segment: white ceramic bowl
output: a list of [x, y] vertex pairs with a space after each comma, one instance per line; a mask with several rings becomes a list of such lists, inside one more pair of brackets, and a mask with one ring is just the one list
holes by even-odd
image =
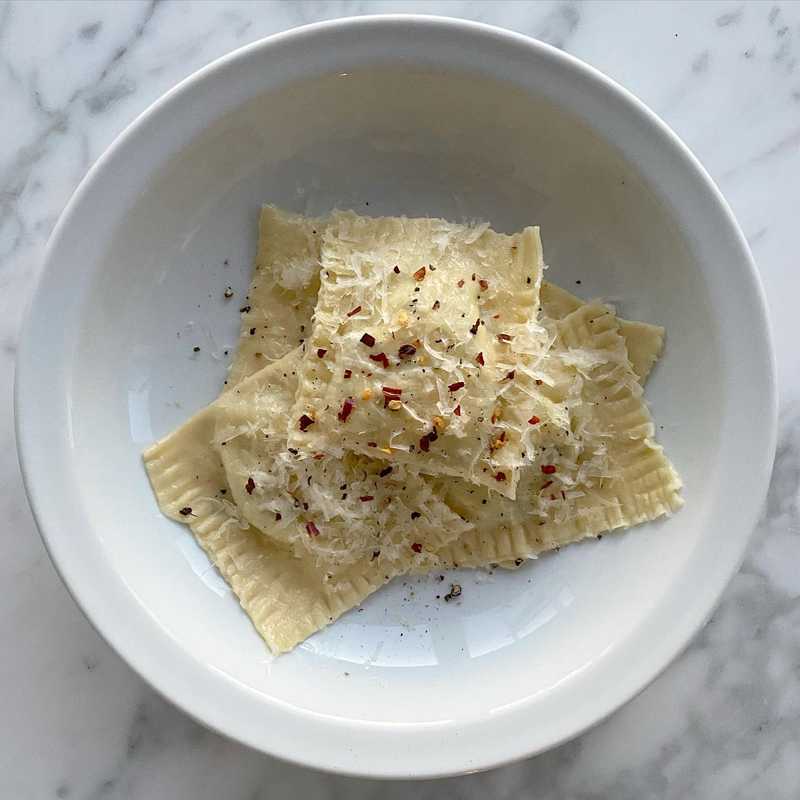
[[[596, 71], [559, 51], [513, 33], [450, 19], [375, 16], [314, 25], [252, 44], [206, 67], [166, 95], [124, 132], [84, 179], [52, 235], [43, 275], [20, 347], [17, 383], [18, 438], [25, 483], [46, 544], [67, 586], [103, 636], [151, 684], [192, 715], [229, 736], [286, 759], [332, 770], [374, 776], [431, 776], [481, 769], [543, 750], [583, 731], [636, 694], [677, 654], [707, 617], [742, 556], [765, 492], [774, 449], [776, 392], [763, 294], [744, 239], [719, 193], [691, 154], [644, 105]], [[673, 518], [631, 533], [566, 549], [512, 574], [462, 575], [463, 601], [454, 606], [437, 603], [438, 583], [398, 581], [291, 654], [274, 660], [185, 528], [160, 516], [140, 461], [140, 450], [215, 397], [225, 373], [221, 350], [236, 341], [239, 303], [221, 298], [227, 283], [241, 296], [251, 273], [258, 206], [265, 201], [316, 214], [338, 205], [368, 212], [487, 219], [503, 231], [540, 223], [552, 279], [585, 295], [616, 298], [624, 314], [666, 325], [669, 344], [648, 388], [662, 441], [686, 481], [686, 508]]]

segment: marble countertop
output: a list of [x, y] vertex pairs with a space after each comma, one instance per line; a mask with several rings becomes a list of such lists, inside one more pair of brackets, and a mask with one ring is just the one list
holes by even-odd
[[[800, 361], [796, 304], [800, 295], [797, 232], [800, 171], [800, 4], [785, 2], [411, 2], [107, 2], [0, 3], [0, 91], [3, 113], [0, 155], [0, 571], [4, 600], [0, 607], [0, 796], [4, 798], [148, 798], [398, 798], [402, 797], [579, 798], [796, 798], [800, 793], [800, 505]], [[268, 34], [320, 19], [390, 11], [416, 11], [471, 18], [518, 30], [556, 45], [598, 67], [638, 95], [676, 130], [705, 164], [729, 200], [750, 243], [765, 283], [775, 334], [781, 395], [781, 426], [776, 465], [766, 509], [745, 562], [711, 620], [688, 650], [647, 690], [603, 724], [577, 740], [537, 758], [485, 774], [415, 785], [334, 777], [281, 763], [208, 732], [153, 692], [100, 639], [67, 594], [44, 551], [27, 506], [17, 465], [12, 422], [12, 385], [18, 328], [53, 224], [84, 173], [124, 126], [167, 89], [212, 59]]]

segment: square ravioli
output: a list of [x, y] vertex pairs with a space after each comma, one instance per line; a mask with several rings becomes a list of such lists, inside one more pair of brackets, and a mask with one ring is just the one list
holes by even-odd
[[290, 424], [289, 445], [305, 452], [321, 452], [337, 457], [348, 451], [413, 466], [426, 474], [455, 476], [487, 486], [513, 499], [519, 470], [526, 460], [517, 444], [521, 433], [502, 424], [502, 394], [520, 359], [536, 362], [549, 347], [549, 332], [536, 322], [543, 265], [538, 230], [532, 227], [510, 237], [484, 227], [457, 225], [438, 219], [364, 218], [349, 212], [334, 213], [322, 237], [320, 286], [312, 330], [299, 371], [299, 386]]
[[677, 511], [682, 506], [680, 477], [654, 440], [654, 425], [642, 396], [641, 384], [657, 356], [662, 342], [654, 330], [645, 330], [636, 348], [644, 374], [637, 374], [630, 362], [626, 342], [638, 339], [638, 325], [626, 326], [626, 337], [621, 332], [623, 325], [604, 305], [578, 302], [578, 307], [557, 322], [558, 335], [553, 351], [542, 366], [542, 374], [549, 374], [552, 391], [561, 397], [565, 411], [564, 424], [560, 427], [551, 420], [532, 425], [541, 437], [542, 463], [522, 471], [515, 503], [504, 498], [489, 498], [485, 490], [462, 481], [442, 482], [434, 488], [457, 513], [476, 527], [440, 551], [441, 568], [454, 565], [471, 567], [520, 562], [537, 554], [615, 529], [640, 524]]

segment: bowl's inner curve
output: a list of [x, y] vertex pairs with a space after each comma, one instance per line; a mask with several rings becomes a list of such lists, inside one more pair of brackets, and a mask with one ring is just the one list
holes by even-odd
[[[669, 214], [629, 164], [590, 130], [546, 103], [515, 89], [474, 77], [377, 71], [313, 79], [251, 101], [194, 140], [164, 166], [115, 233], [83, 316], [82, 342], [73, 361], [72, 432], [87, 508], [91, 507], [110, 560], [142, 605], [175, 640], [236, 681], [315, 713], [362, 719], [435, 722], [495, 711], [557, 687], [645, 623], [649, 607], [679, 575], [707, 524], [721, 391], [717, 341], [703, 279]], [[454, 220], [486, 220], [506, 232], [532, 223], [541, 225], [550, 280], [586, 297], [602, 296], [616, 302], [621, 314], [667, 326], [666, 355], [647, 385], [661, 439], [686, 483], [687, 513], [627, 534], [569, 548], [516, 571], [398, 580], [289, 656], [274, 661], [186, 529], [160, 516], [140, 462], [140, 451], [215, 397], [226, 372], [224, 350], [235, 347], [239, 313], [252, 268], [259, 205], [266, 202], [315, 215], [339, 206], [370, 214], [438, 215]], [[463, 585], [459, 604], [443, 603], [451, 579]], [[387, 712], [385, 693], [389, 686], [399, 701]], [[222, 297], [227, 284], [237, 293], [229, 302]]]

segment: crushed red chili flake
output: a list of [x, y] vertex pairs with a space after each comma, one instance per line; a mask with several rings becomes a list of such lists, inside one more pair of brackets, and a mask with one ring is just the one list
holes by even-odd
[[382, 393], [389, 395], [394, 395], [398, 396], [402, 395], [402, 389], [394, 387], [386, 386], [382, 386]]
[[282, 518], [282, 516], [280, 512], [276, 512], [275, 515], [275, 521], [280, 521]]
[[506, 475], [503, 471], [498, 471], [494, 476], [496, 481], [501, 482], [505, 481], [506, 479]]
[[414, 277], [417, 282], [421, 281], [425, 278], [426, 274], [426, 267], [424, 266], [414, 272]]
[[307, 430], [307, 428], [314, 424], [315, 420], [309, 416], [304, 413], [299, 419], [298, 423], [299, 425], [299, 430], [303, 432]]
[[439, 300], [436, 300], [433, 305], [432, 308], [434, 311], [439, 309], [441, 304]]
[[480, 323], [480, 318], [478, 318], [475, 322], [470, 328], [470, 332], [472, 335], [476, 335], [478, 331]]
[[398, 357], [401, 359], [407, 359], [413, 357], [416, 353], [417, 350], [415, 346], [411, 344], [404, 344], [399, 348], [398, 353]]
[[462, 279], [457, 282], [457, 286], [458, 288], [462, 288], [464, 285], [465, 281]]
[[536, 385], [542, 385], [543, 381], [540, 379], [536, 379], [535, 382]]
[[475, 358], [476, 363], [477, 363], [482, 366], [486, 365], [485, 364], [484, 358], [482, 352], [479, 352]]
[[373, 448], [377, 447], [377, 443], [375, 442], [370, 442], [367, 442], [367, 446]]
[[541, 470], [543, 474], [550, 475], [556, 473], [557, 469], [555, 465], [550, 464], [546, 465], [542, 465]]
[[453, 413], [457, 416], [461, 417], [461, 408], [460, 404], [453, 409]]
[[363, 309], [360, 305], [352, 309], [351, 311], [347, 312], [347, 317], [351, 317], [358, 313]]
[[325, 458], [325, 453], [318, 452], [313, 455], [313, 459], [317, 460], [321, 460]]
[[504, 379], [505, 380], [513, 380], [515, 377], [515, 370], [510, 370], [506, 375]]
[[454, 392], [464, 387], [465, 383], [462, 381], [458, 381], [448, 385], [448, 389], [450, 392]]
[[382, 352], [377, 354], [370, 354], [369, 358], [374, 361], [382, 364], [385, 369], [388, 369], [390, 364], [388, 358], [385, 353]]
[[486, 291], [489, 287], [489, 283], [488, 281], [484, 279], [480, 279], [479, 282], [480, 288], [484, 291]]
[[256, 485], [251, 475], [247, 481], [245, 485], [245, 489], [248, 494], [251, 495], [256, 487]]
[[344, 379], [350, 379], [352, 375], [352, 370], [350, 369], [345, 369], [344, 372]]
[[316, 352], [317, 353], [317, 357], [321, 359], [326, 355], [327, 351], [327, 350], [323, 348], [319, 348]]
[[532, 425], [536, 425], [540, 423], [540, 421], [541, 421], [539, 417], [535, 415], [533, 415], [528, 421], [528, 423]]
[[364, 495], [359, 497], [359, 500], [363, 502], [367, 502], [373, 500], [375, 496], [369, 495]]
[[508, 334], [502, 333], [501, 333], [497, 335], [498, 340], [505, 342], [509, 342], [513, 340], [514, 337]]
[[320, 531], [319, 530], [313, 521], [308, 521], [305, 526], [309, 536], [315, 537], [319, 535]]
[[411, 513], [411, 519], [414, 520], [418, 519], [422, 516], [420, 512], [416, 511], [415, 511]]
[[419, 446], [420, 450], [424, 452], [428, 452], [430, 448], [430, 442], [427, 435], [420, 438], [419, 442]]
[[352, 399], [348, 397], [343, 401], [342, 406], [340, 410], [337, 415], [337, 417], [341, 422], [345, 423], [352, 412], [354, 408], [354, 403]]
[[365, 332], [360, 339], [361, 343], [362, 343], [369, 347], [373, 347], [375, 343], [375, 338], [370, 334]]
[[192, 514], [192, 508], [190, 507], [185, 507], [180, 509], [179, 513], [183, 516], [187, 516]]
[[553, 480], [549, 480], [544, 483], [540, 489], [541, 492], [553, 484]]
[[392, 466], [388, 466], [384, 468], [379, 472], [379, 477], [383, 478], [387, 476], [393, 472], [393, 468]]
[[422, 552], [422, 544], [416, 542], [411, 544], [411, 548], [414, 552], [418, 554]]
[[255, 335], [256, 328], [255, 327], [251, 327], [249, 331], [249, 332], [251, 336]]

